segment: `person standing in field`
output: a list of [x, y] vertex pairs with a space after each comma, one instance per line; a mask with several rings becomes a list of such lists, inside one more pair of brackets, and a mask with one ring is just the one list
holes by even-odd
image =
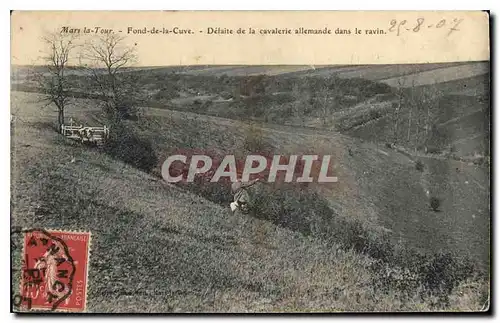
[[248, 213], [249, 209], [250, 196], [247, 189], [259, 181], [259, 178], [247, 182], [243, 182], [240, 180], [236, 180], [238, 181], [232, 183], [231, 188], [232, 192], [234, 196], [234, 201], [230, 203], [231, 211], [234, 213], [239, 208], [244, 214]]

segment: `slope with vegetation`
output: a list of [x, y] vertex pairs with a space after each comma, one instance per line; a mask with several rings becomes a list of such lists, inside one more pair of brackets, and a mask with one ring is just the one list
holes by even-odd
[[[16, 116], [13, 128], [12, 225], [23, 227], [74, 228], [92, 231], [93, 239], [89, 278], [89, 311], [378, 311], [395, 310], [481, 310], [488, 306], [487, 278], [467, 258], [456, 254], [420, 254], [402, 244], [396, 245], [383, 231], [376, 228], [368, 215], [379, 210], [384, 201], [404, 203], [390, 194], [377, 196], [372, 190], [395, 183], [410, 185], [418, 176], [398, 154], [380, 154], [372, 145], [362, 146], [347, 155], [346, 148], [356, 147], [357, 142], [340, 135], [291, 132], [284, 128], [258, 126], [258, 135], [230, 120], [204, 117], [165, 110], [147, 109], [139, 120], [121, 122], [125, 136], [115, 136], [108, 148], [101, 150], [81, 146], [57, 134], [51, 125], [56, 116], [49, 110], [40, 111], [35, 94], [13, 93], [12, 100]], [[174, 186], [163, 183], [158, 175], [158, 167], [165, 155], [180, 147], [214, 149], [219, 153], [238, 150], [250, 152], [264, 147], [278, 153], [315, 151], [328, 152], [334, 156], [342, 182], [339, 186], [317, 187], [260, 186], [254, 193], [260, 207], [251, 216], [233, 216], [228, 213], [226, 201], [231, 196], [222, 184], [208, 191], [205, 185]], [[70, 114], [83, 121], [103, 120], [103, 114], [86, 101], [78, 101]], [[386, 164], [400, 165], [379, 173], [377, 163]], [[20, 249], [14, 246], [13, 263], [17, 270]], [[389, 174], [402, 177], [372, 184]], [[125, 148], [128, 154], [117, 154]]]

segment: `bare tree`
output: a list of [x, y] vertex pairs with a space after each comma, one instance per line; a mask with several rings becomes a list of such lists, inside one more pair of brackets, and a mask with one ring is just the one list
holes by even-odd
[[136, 63], [137, 59], [135, 51], [135, 47], [128, 47], [124, 45], [124, 38], [115, 33], [111, 33], [100, 37], [95, 38], [85, 44], [81, 59], [84, 65], [91, 76], [93, 88], [104, 102], [104, 111], [116, 120], [134, 117], [136, 112], [134, 104], [134, 93], [137, 93], [137, 89], [132, 79], [134, 73], [122, 73], [126, 68], [131, 66]]
[[301, 85], [297, 82], [292, 85], [292, 94], [295, 100], [292, 104], [292, 112], [294, 117], [300, 122], [303, 127], [306, 122], [306, 111], [310, 108], [311, 102], [311, 92], [302, 90]]
[[415, 105], [417, 109], [417, 113], [415, 113], [415, 118], [418, 119], [418, 105], [417, 107], [415, 103], [414, 105], [415, 100], [414, 95], [415, 84], [415, 80], [413, 78], [411, 86], [412, 90], [409, 95], [409, 101], [407, 105], [409, 110], [408, 118], [408, 122], [407, 139], [408, 144], [410, 144], [411, 140], [411, 135], [412, 121], [412, 115], [414, 108]]
[[413, 119], [411, 117], [409, 122], [414, 121], [416, 126], [415, 140], [413, 140], [416, 148], [426, 141], [430, 135], [430, 131], [433, 125], [436, 121], [436, 114], [438, 110], [439, 99], [442, 95], [441, 91], [435, 87], [430, 86], [416, 87], [413, 84], [408, 99], [408, 106], [415, 111]]
[[421, 94], [421, 98], [420, 101], [425, 109], [426, 113], [425, 114], [425, 135], [427, 136], [434, 120], [434, 115], [438, 108], [439, 99], [442, 95], [441, 91], [435, 87], [426, 88]]
[[[393, 103], [394, 108], [393, 119], [393, 139], [395, 143], [399, 139], [400, 142], [404, 141], [408, 148], [413, 148], [417, 150], [421, 147], [425, 149], [425, 144], [431, 134], [429, 133], [437, 119], [439, 97], [442, 96], [441, 91], [434, 86], [420, 86], [416, 85], [414, 79], [409, 86], [406, 86], [406, 79], [403, 78], [398, 81], [397, 102]], [[406, 129], [399, 129], [398, 126], [407, 119]], [[406, 140], [402, 139], [406, 136]]]
[[318, 105], [320, 109], [320, 114], [322, 118], [323, 124], [327, 124], [328, 117], [330, 114], [330, 109], [329, 100], [330, 94], [327, 88], [323, 86], [316, 94], [316, 98]]
[[406, 81], [405, 77], [398, 79], [397, 94], [397, 102], [395, 105], [395, 107], [392, 118], [393, 120], [393, 143], [396, 143], [398, 138], [398, 129], [401, 109], [404, 104], [404, 89]]
[[69, 94], [70, 87], [67, 72], [72, 52], [77, 46], [75, 34], [54, 32], [43, 36], [42, 39], [46, 46], [46, 49], [42, 58], [46, 68], [41, 70], [36, 68], [33, 71], [33, 77], [43, 95], [42, 101], [46, 102], [46, 105], [54, 104], [58, 110], [58, 123], [59, 127], [65, 123], [65, 110], [70, 104], [72, 99]]
[[321, 117], [324, 125], [326, 125], [330, 119], [332, 115], [334, 109], [338, 109], [340, 98], [340, 93], [338, 88], [338, 84], [333, 83], [328, 85], [325, 80], [325, 84], [322, 84], [315, 94], [315, 100], [320, 112]]

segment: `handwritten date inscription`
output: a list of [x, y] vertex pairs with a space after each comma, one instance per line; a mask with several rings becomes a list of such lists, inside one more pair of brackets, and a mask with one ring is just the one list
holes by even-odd
[[398, 20], [394, 19], [390, 21], [390, 26], [388, 30], [391, 33], [396, 33], [397, 36], [399, 36], [404, 32], [412, 32], [417, 33], [423, 30], [428, 29], [443, 29], [448, 30], [447, 36], [451, 35], [454, 31], [459, 31], [458, 27], [462, 23], [463, 19], [455, 18], [451, 20], [442, 19], [438, 21], [427, 21], [423, 18], [417, 18], [416, 21]]

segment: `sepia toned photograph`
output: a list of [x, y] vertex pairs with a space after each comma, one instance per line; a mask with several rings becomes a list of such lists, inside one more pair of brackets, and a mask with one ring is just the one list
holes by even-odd
[[[413, 63], [378, 61], [326, 64], [324, 60], [290, 64], [286, 58], [283, 62], [234, 64], [234, 59], [214, 58], [214, 64], [207, 63], [211, 54], [198, 50], [200, 57], [182, 54], [182, 45], [195, 44], [189, 37], [337, 37], [390, 37], [400, 47], [399, 37], [441, 32], [448, 43], [460, 42], [460, 33], [475, 16], [416, 16], [402, 23], [405, 14], [373, 23], [374, 27], [328, 26], [253, 27], [165, 25], [87, 25], [56, 18], [32, 38], [20, 37], [31, 28], [27, 22], [42, 23], [35, 12], [19, 12], [11, 17], [13, 33], [10, 83], [11, 167], [11, 311], [17, 313], [263, 313], [486, 312], [490, 310], [491, 222], [491, 161], [490, 56], [448, 61], [428, 57]], [[168, 42], [169, 49], [146, 56], [144, 38]], [[253, 50], [267, 58], [264, 42]], [[296, 46], [295, 42], [284, 40], [285, 46]], [[174, 56], [160, 64], [161, 56]], [[488, 41], [481, 52], [489, 53]]]

